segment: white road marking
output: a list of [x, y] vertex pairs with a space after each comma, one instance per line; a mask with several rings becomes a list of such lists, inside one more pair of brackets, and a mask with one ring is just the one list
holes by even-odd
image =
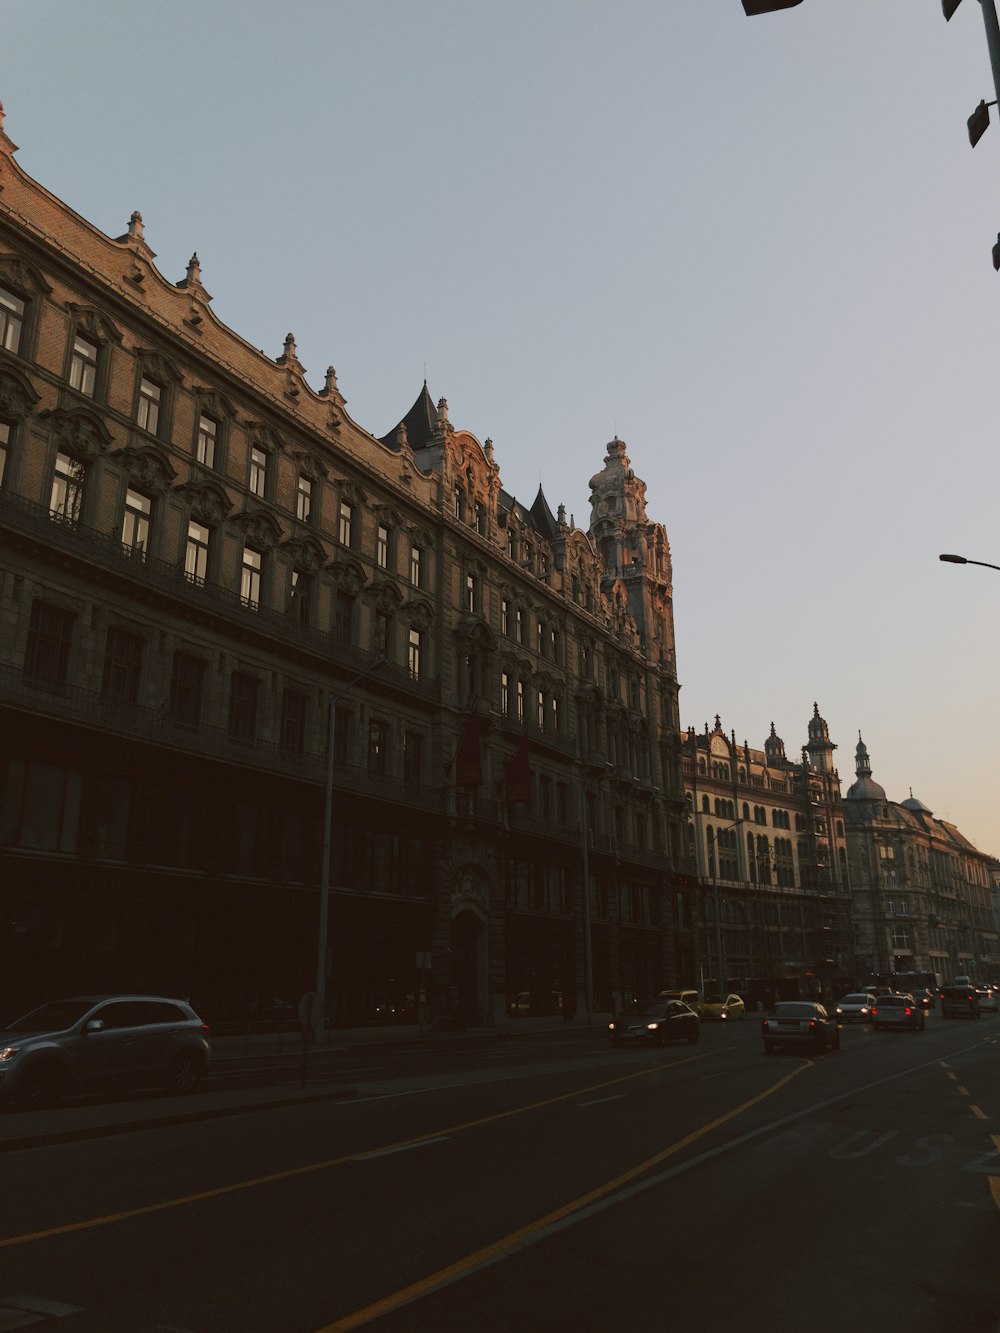
[[577, 1104], [578, 1108], [582, 1108], [617, 1100], [625, 1099], [625, 1093], [588, 1101]]

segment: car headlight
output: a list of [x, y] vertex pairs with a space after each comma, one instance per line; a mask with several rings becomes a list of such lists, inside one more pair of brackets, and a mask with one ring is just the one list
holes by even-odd
[[652, 1022], [647, 1024], [647, 1030], [651, 1032], [655, 1032], [659, 1030], [659, 1026], [660, 1026], [658, 1022]]
[[9, 1047], [0, 1048], [0, 1063], [8, 1062], [16, 1056], [19, 1052], [20, 1048], [7, 1046]]
[[609, 1031], [614, 1031], [616, 1027], [614, 1020], [608, 1024]]
[[724, 1020], [728, 1018], [728, 1011], [721, 1011], [719, 1017]]

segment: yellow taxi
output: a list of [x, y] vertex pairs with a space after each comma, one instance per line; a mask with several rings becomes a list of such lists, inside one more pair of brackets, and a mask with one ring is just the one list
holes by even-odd
[[742, 1020], [745, 1016], [745, 1004], [740, 996], [733, 994], [724, 995], [718, 994], [710, 994], [696, 1006], [700, 1018], [708, 1020]]

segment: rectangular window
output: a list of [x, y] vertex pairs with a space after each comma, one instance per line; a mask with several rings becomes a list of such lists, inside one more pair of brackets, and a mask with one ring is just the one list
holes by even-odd
[[216, 459], [217, 423], [214, 419], [203, 412], [199, 417], [196, 445], [196, 460], [208, 468], [214, 468]]
[[347, 501], [341, 501], [339, 515], [338, 537], [341, 544], [347, 547], [351, 547], [352, 543], [353, 515], [353, 508]]
[[24, 674], [27, 679], [50, 683], [65, 683], [67, 679], [69, 655], [74, 617], [70, 612], [42, 601], [36, 601], [32, 604], [26, 647]]
[[392, 618], [390, 614], [380, 611], [375, 612], [373, 649], [377, 657], [391, 658], [391, 636]]
[[151, 502], [148, 497], [130, 488], [127, 489], [122, 532], [122, 544], [131, 553], [138, 556], [144, 555], [148, 544], [151, 508]]
[[[268, 457], [265, 451], [252, 445], [250, 455], [249, 489], [254, 495], [263, 498], [266, 490], [267, 470]], [[212, 451], [214, 458], [214, 444]]]
[[517, 720], [522, 724], [525, 720], [526, 694], [526, 688], [525, 683], [522, 679], [518, 679], [516, 688], [517, 706]]
[[250, 609], [257, 609], [260, 602], [261, 574], [263, 557], [262, 553], [249, 546], [244, 546], [241, 569], [241, 602]]
[[191, 582], [201, 585], [205, 583], [207, 576], [210, 535], [210, 528], [191, 520], [188, 524], [188, 533], [185, 554], [184, 570], [186, 578]]
[[477, 581], [475, 576], [468, 572], [465, 577], [465, 586], [464, 590], [465, 594], [464, 601], [465, 610], [470, 613], [475, 613], [477, 600]]
[[477, 532], [484, 537], [487, 531], [487, 517], [486, 508], [480, 501], [475, 502], [475, 523]]
[[377, 544], [376, 555], [378, 567], [382, 569], [388, 569], [389, 563], [389, 530], [387, 526], [379, 523], [377, 531]]
[[510, 676], [508, 672], [501, 672], [500, 683], [500, 711], [503, 716], [509, 716], [511, 703]]
[[302, 626], [308, 625], [311, 619], [310, 610], [312, 591], [312, 579], [309, 574], [294, 568], [291, 574], [291, 602], [290, 609], [293, 621]]
[[350, 644], [353, 640], [353, 629], [355, 598], [344, 590], [338, 589], [336, 594], [334, 628], [335, 637], [345, 644]]
[[422, 549], [414, 544], [411, 548], [410, 559], [410, 581], [412, 586], [416, 588], [422, 587]]
[[457, 519], [461, 519], [463, 511], [463, 507], [464, 499], [462, 489], [456, 485], [454, 492], [454, 515]]
[[384, 776], [386, 771], [387, 745], [387, 728], [384, 722], [373, 719], [369, 721], [369, 732], [367, 765], [369, 773], [376, 776]]
[[93, 397], [95, 392], [98, 355], [98, 347], [91, 341], [78, 335], [74, 341], [69, 378], [70, 386], [83, 394]]
[[525, 613], [520, 607], [515, 612], [515, 635], [517, 643], [523, 645], [525, 642]]
[[546, 651], [547, 642], [546, 627], [544, 623], [539, 621], [536, 627], [537, 651], [540, 656], [544, 656]]
[[135, 704], [138, 699], [139, 679], [143, 646], [143, 640], [138, 636], [113, 626], [108, 629], [107, 634], [102, 686], [102, 698], [120, 703]]
[[557, 734], [561, 733], [562, 717], [560, 707], [560, 702], [557, 697], [553, 697], [551, 701], [551, 708], [552, 730]]
[[544, 691], [539, 690], [537, 693], [537, 706], [536, 710], [537, 722], [539, 729], [544, 731], [546, 723], [546, 696]]
[[0, 421], [0, 489], [3, 489], [5, 471], [11, 436], [11, 428], [10, 423], [4, 421]]
[[25, 309], [25, 303], [8, 289], [0, 287], [0, 347], [17, 354], [19, 348]]
[[408, 672], [412, 679], [418, 680], [420, 676], [421, 664], [422, 635], [419, 630], [411, 628], [409, 632], [407, 664]]
[[312, 503], [312, 494], [313, 484], [310, 479], [300, 474], [297, 481], [296, 504], [296, 515], [299, 521], [306, 523], [310, 522]]
[[510, 618], [509, 613], [510, 609], [508, 599], [504, 598], [501, 601], [501, 634], [505, 636], [509, 636], [510, 630]]
[[242, 671], [234, 671], [231, 678], [228, 720], [228, 730], [231, 737], [243, 740], [251, 740], [255, 737], [257, 708], [258, 682], [256, 677]]
[[307, 697], [302, 691], [290, 688], [283, 690], [281, 711], [280, 736], [281, 748], [292, 753], [301, 753], [304, 745], [306, 718]]
[[169, 711], [171, 718], [181, 726], [198, 727], [201, 716], [205, 664], [203, 660], [185, 652], [179, 651], [174, 653], [170, 680]]
[[50, 501], [50, 514], [52, 518], [70, 525], [76, 525], [81, 517], [85, 469], [82, 464], [68, 455], [60, 452], [56, 458]]
[[419, 784], [422, 776], [422, 736], [419, 732], [405, 731], [403, 739], [403, 778], [406, 783]]
[[143, 376], [140, 383], [137, 422], [139, 428], [155, 435], [158, 430], [162, 391], [160, 385]]

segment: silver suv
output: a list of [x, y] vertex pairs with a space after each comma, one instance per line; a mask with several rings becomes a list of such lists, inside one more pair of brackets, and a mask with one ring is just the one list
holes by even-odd
[[74, 997], [45, 1004], [0, 1030], [0, 1098], [28, 1108], [40, 1108], [71, 1092], [99, 1089], [122, 1090], [157, 1085], [172, 1093], [193, 1092], [210, 1061], [209, 1029], [186, 1002], [173, 998], [136, 995]]

